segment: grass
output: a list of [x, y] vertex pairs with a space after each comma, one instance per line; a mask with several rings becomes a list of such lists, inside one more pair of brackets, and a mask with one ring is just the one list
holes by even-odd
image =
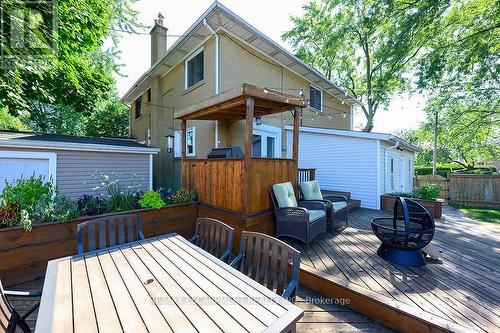
[[492, 223], [496, 223], [500, 224], [500, 209], [490, 208], [463, 207], [458, 207], [460, 211], [470, 218], [480, 221], [485, 222]]

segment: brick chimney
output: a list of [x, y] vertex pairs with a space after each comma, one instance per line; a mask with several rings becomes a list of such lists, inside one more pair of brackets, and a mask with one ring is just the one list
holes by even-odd
[[150, 33], [151, 37], [151, 65], [157, 62], [166, 51], [167, 47], [167, 34], [168, 28], [164, 26], [164, 20], [163, 22], [164, 16], [159, 12], [158, 18], [154, 20], [155, 24]]

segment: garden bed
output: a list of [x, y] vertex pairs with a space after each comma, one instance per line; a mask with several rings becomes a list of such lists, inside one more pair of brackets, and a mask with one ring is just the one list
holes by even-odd
[[[423, 199], [409, 198], [417, 202], [427, 209], [434, 218], [441, 218], [442, 214], [442, 207], [444, 200], [440, 199], [432, 200], [425, 200]], [[385, 194], [381, 196], [380, 203], [382, 211], [383, 210], [392, 212], [394, 208], [394, 204], [397, 197], [392, 195]]]
[[195, 223], [198, 213], [198, 203], [189, 203], [187, 204], [172, 205], [159, 209], [141, 209], [118, 213], [82, 217], [63, 223], [46, 223], [33, 225], [32, 231], [26, 231], [18, 227], [11, 227], [0, 229], [0, 275], [3, 283], [7, 286], [32, 280], [44, 276], [47, 262], [53, 259], [76, 254], [76, 227], [81, 222], [102, 217], [129, 214], [137, 214], [141, 216], [143, 229], [146, 238], [174, 232], [187, 237], [191, 236], [194, 232]]

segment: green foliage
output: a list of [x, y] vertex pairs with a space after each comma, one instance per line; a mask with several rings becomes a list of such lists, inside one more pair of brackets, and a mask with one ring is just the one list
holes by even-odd
[[143, 196], [139, 201], [140, 206], [143, 208], [147, 208], [158, 209], [162, 208], [166, 206], [165, 202], [161, 199], [161, 194], [155, 191], [150, 190], [150, 191], [145, 192]]
[[19, 131], [27, 131], [29, 130], [27, 126], [17, 117], [10, 115], [5, 107], [0, 107], [0, 130]]
[[[16, 55], [6, 40], [2, 39], [0, 45], [4, 54], [11, 56], [12, 67], [0, 68], [0, 108], [7, 107], [10, 114], [16, 116], [22, 113], [29, 119], [28, 123], [37, 125], [32, 129], [44, 129], [44, 117], [52, 118], [62, 110], [66, 113], [74, 112], [89, 115], [93, 113], [114, 88], [113, 74], [118, 72], [119, 68], [117, 63], [118, 55], [115, 48], [117, 40], [117, 30], [123, 29], [130, 31], [137, 27], [137, 14], [130, 5], [137, 0], [59, 0], [56, 7], [57, 27], [57, 35], [48, 29], [38, 28], [33, 24], [33, 34], [48, 40], [54, 36], [53, 42], [58, 45], [55, 50], [47, 49], [42, 57], [34, 57], [30, 54]], [[4, 17], [11, 17], [10, 13], [16, 8], [27, 12], [26, 20], [29, 24], [38, 18], [26, 7], [26, 1], [16, 0], [0, 1], [0, 12], [4, 13]], [[106, 38], [115, 43], [110, 47], [103, 47]], [[69, 134], [64, 127], [55, 132]]]
[[[477, 167], [474, 169], [469, 170], [464, 168], [462, 165], [454, 164], [438, 164], [436, 169], [436, 173], [441, 176], [446, 177], [448, 173], [471, 174], [487, 174], [491, 175], [498, 174], [496, 168], [492, 166]], [[415, 173], [418, 175], [425, 175], [432, 174], [432, 165], [422, 165], [420, 166], [415, 166]]]
[[415, 188], [413, 191], [414, 197], [418, 199], [431, 200], [436, 200], [440, 194], [442, 190], [442, 187], [437, 185], [431, 184], [424, 184]]
[[79, 213], [84, 216], [89, 216], [96, 215], [104, 213], [106, 208], [105, 203], [101, 198], [93, 195], [85, 194], [78, 198], [76, 203]]
[[500, 224], [500, 209], [488, 208], [469, 207], [465, 206], [458, 206], [459, 210], [466, 215], [471, 218], [478, 221], [482, 222], [495, 223]]
[[171, 197], [171, 204], [178, 204], [194, 202], [198, 199], [197, 198], [195, 191], [183, 187], [179, 189], [179, 190], [176, 194]]
[[[3, 208], [19, 205], [19, 208], [17, 212], [13, 223], [8, 225], [17, 225], [22, 227], [27, 230], [31, 229], [32, 224], [37, 223], [39, 217], [44, 216], [50, 211], [50, 207], [55, 195], [56, 191], [51, 181], [46, 181], [41, 177], [35, 177], [33, 176], [28, 179], [21, 178], [13, 183], [6, 182], [5, 187], [0, 197]], [[43, 218], [41, 222], [46, 222]]]
[[85, 128], [85, 134], [88, 136], [100, 137], [101, 136], [124, 137], [128, 136], [128, 126], [129, 116], [128, 109], [115, 94], [99, 104], [96, 111], [87, 120]]
[[407, 88], [409, 83], [405, 75], [409, 65], [416, 57], [427, 41], [435, 20], [447, 8], [443, 1], [427, 0], [410, 2], [396, 1], [321, 0], [308, 2], [303, 8], [305, 14], [301, 17], [291, 17], [294, 27], [283, 35], [283, 38], [291, 43], [298, 56], [308, 63], [322, 71], [327, 77], [331, 78], [363, 103], [362, 110], [367, 121], [364, 131], [371, 131], [373, 127], [373, 118], [378, 110], [387, 107], [391, 93]]
[[116, 212], [127, 211], [135, 208], [137, 201], [140, 196], [139, 189], [141, 185], [136, 183], [136, 178], [133, 179], [132, 185], [128, 186], [121, 184], [118, 173], [114, 173], [110, 174], [116, 179], [111, 179], [110, 176], [102, 173], [98, 173], [93, 177], [101, 181], [101, 184], [94, 189], [97, 190], [102, 187], [107, 193], [107, 197], [105, 201], [106, 211], [109, 212]]

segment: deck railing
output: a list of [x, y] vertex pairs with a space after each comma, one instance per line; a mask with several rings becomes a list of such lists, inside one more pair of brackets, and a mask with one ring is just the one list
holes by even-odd
[[316, 169], [314, 168], [299, 168], [298, 171], [298, 180], [299, 184], [301, 182], [311, 181], [316, 179]]

